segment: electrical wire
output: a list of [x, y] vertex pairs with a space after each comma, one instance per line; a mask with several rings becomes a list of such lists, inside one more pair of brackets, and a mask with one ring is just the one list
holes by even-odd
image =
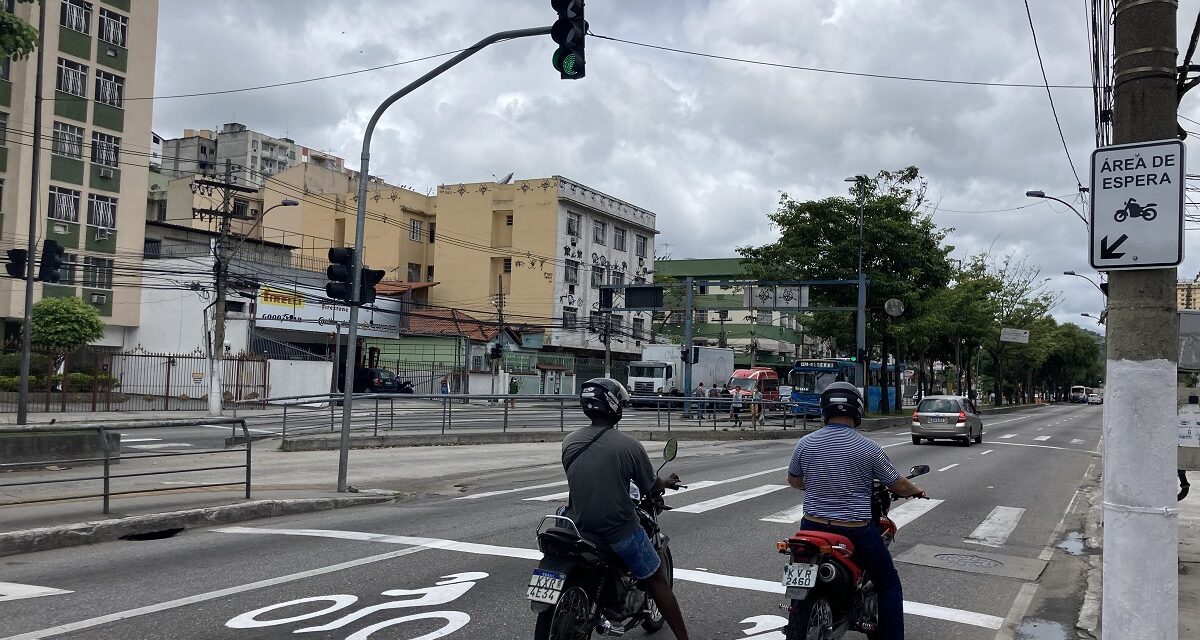
[[1024, 4], [1036, 53], [1051, 111], [1067, 158], [1078, 187], [1082, 190], [1082, 183], [1074, 162], [1069, 150], [1056, 108], [1044, 64], [1028, 0], [1024, 0]]

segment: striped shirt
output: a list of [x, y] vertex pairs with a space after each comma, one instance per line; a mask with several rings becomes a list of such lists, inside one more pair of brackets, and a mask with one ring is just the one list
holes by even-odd
[[805, 436], [798, 441], [788, 471], [789, 475], [803, 478], [805, 484], [804, 513], [823, 518], [852, 521], [870, 521], [872, 517], [871, 500], [873, 481], [877, 479], [886, 486], [893, 484], [901, 477], [881, 447], [849, 426], [830, 424], [815, 432]]

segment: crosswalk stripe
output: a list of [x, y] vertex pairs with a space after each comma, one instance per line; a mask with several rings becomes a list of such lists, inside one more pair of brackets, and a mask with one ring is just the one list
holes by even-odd
[[1004, 439], [1008, 439], [1016, 437], [1017, 434], [1013, 434], [1012, 433], [1008, 434], [1004, 434], [997, 437]]
[[995, 450], [986, 450], [982, 452], [981, 451], [980, 455], [987, 455], [993, 452]]
[[1016, 527], [1025, 509], [1001, 506], [996, 506], [984, 520], [964, 541], [969, 543], [992, 547], [1001, 547]]
[[150, 444], [132, 445], [131, 448], [151, 450], [157, 449], [170, 448], [191, 447], [191, 444], [183, 443], [159, 443], [155, 444]]
[[126, 438], [122, 437], [121, 442], [123, 444], [133, 443], [140, 442], [156, 442], [162, 440], [157, 438]]
[[914, 500], [910, 500], [890, 510], [888, 516], [898, 529], [912, 522], [944, 502], [944, 500], [938, 499], [918, 499]]
[[942, 468], [938, 469], [939, 472], [943, 472], [951, 469], [955, 467], [959, 466], [959, 463], [956, 463], [949, 465]]
[[788, 485], [764, 485], [754, 488], [681, 507], [673, 509], [677, 513], [702, 513], [732, 504], [764, 495], [776, 491], [788, 488]]
[[1036, 441], [1045, 441], [1050, 440], [1052, 436], [1047, 435], [1045, 436], [1037, 436], [1033, 439]]
[[560, 492], [543, 496], [524, 498], [523, 501], [542, 501], [546, 502], [555, 501], [566, 499], [569, 495], [569, 492]]
[[801, 504], [778, 512], [766, 517], [760, 518], [760, 521], [783, 523], [792, 524], [800, 522], [804, 515], [803, 504]]
[[469, 495], [456, 498], [454, 500], [467, 500], [506, 494], [530, 490], [547, 488], [565, 485], [568, 483], [564, 480], [555, 482], [512, 489], [492, 491]]

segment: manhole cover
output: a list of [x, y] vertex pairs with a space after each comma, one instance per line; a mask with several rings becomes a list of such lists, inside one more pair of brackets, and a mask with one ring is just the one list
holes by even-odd
[[933, 555], [936, 559], [951, 565], [962, 567], [967, 567], [985, 569], [1003, 566], [1003, 563], [995, 559], [969, 554], [955, 554], [945, 553]]

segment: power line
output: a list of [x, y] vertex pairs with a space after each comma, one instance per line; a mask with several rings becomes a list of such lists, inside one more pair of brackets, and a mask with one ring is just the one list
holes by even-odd
[[1082, 189], [1082, 184], [1069, 150], [1056, 109], [1051, 89], [1045, 69], [1028, 0], [1023, 0], [1039, 65], [1044, 82], [1044, 86], [1048, 97], [1053, 117], [1067, 158], [1079, 188]]

